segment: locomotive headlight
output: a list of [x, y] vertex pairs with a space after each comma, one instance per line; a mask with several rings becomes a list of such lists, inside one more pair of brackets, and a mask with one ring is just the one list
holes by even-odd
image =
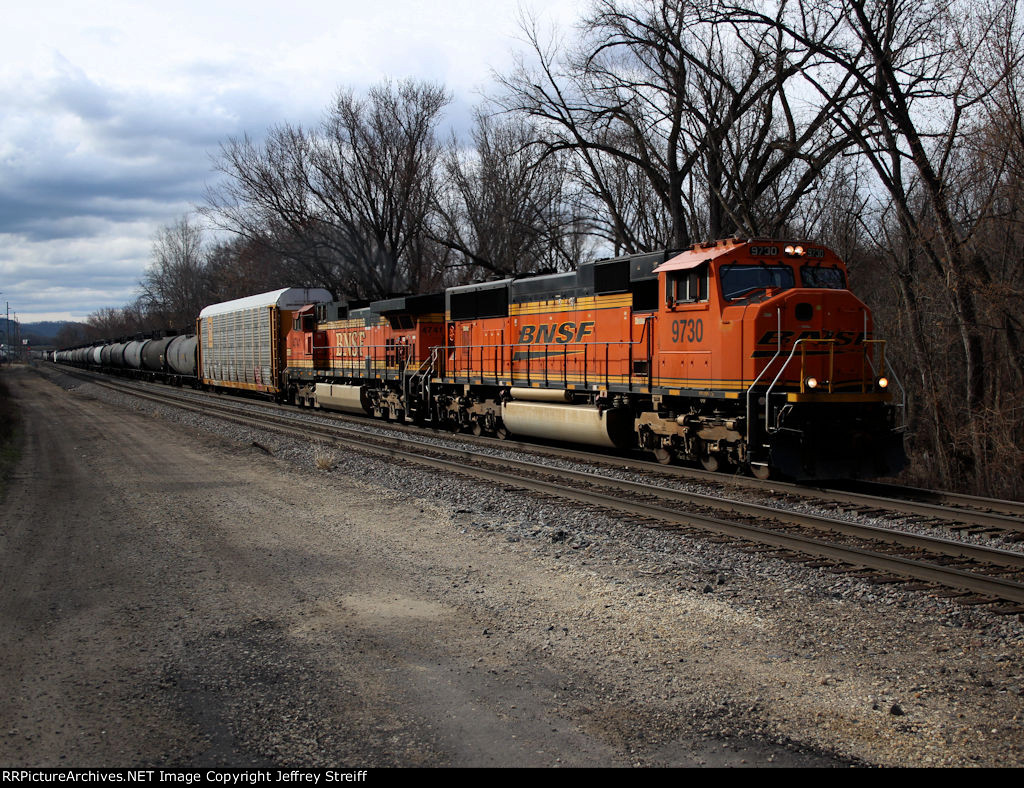
[[880, 389], [884, 389], [888, 387], [889, 383], [888, 378], [881, 376], [876, 379], [876, 386]]
[[814, 376], [806, 378], [805, 384], [808, 389], [816, 389], [818, 385], [818, 381]]
[[793, 255], [795, 250], [794, 246], [791, 245], [787, 245], [784, 249], [784, 253], [791, 256]]

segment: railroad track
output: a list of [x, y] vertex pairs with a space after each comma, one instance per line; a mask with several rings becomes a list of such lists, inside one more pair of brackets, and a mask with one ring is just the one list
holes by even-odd
[[[267, 429], [305, 440], [314, 440], [351, 450], [486, 480], [514, 490], [524, 490], [635, 518], [648, 527], [690, 534], [711, 534], [760, 551], [778, 551], [781, 556], [840, 573], [854, 573], [874, 582], [913, 581], [936, 594], [963, 595], [966, 602], [992, 604], [998, 612], [1024, 613], [1024, 553], [902, 531], [666, 487], [505, 457], [496, 457], [470, 449], [438, 445], [414, 436], [378, 436], [333, 417], [330, 424], [311, 423], [307, 411], [261, 406], [258, 413], [244, 412], [251, 402], [233, 399], [229, 404], [216, 397], [198, 399], [161, 386], [115, 385], [108, 378], [90, 377], [91, 381], [135, 396], [260, 429]], [[495, 443], [502, 449], [517, 448], [508, 441]], [[1011, 514], [1001, 514], [999, 522], [1016, 520]], [[524, 450], [536, 452], [537, 447], [529, 443]]]
[[[715, 472], [684, 466], [666, 466], [628, 454], [581, 450], [579, 446], [566, 447], [534, 442], [523, 442], [462, 434], [442, 433], [454, 441], [506, 451], [515, 450], [565, 461], [638, 473], [655, 483], [695, 482], [716, 487], [724, 498], [732, 488], [750, 489], [767, 498], [788, 502], [798, 499], [823, 507], [830, 507], [858, 515], [880, 517], [898, 514], [914, 525], [944, 529], [975, 535], [1004, 537], [1007, 541], [1024, 541], [1024, 503], [868, 482], [851, 482], [839, 487], [822, 487]], [[410, 425], [329, 411], [316, 410], [317, 415], [342, 423], [365, 425], [411, 435], [423, 436], [424, 429]], [[270, 412], [295, 412], [294, 408], [253, 400], [231, 398], [241, 407]], [[166, 386], [120, 380], [125, 386], [140, 386], [154, 392], [167, 391]], [[86, 374], [91, 381], [111, 381], [110, 377], [75, 369], [75, 374]], [[199, 400], [219, 396], [179, 390], [184, 397]]]

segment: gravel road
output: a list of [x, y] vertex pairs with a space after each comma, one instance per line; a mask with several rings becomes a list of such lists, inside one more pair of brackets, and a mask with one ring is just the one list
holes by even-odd
[[0, 509], [0, 766], [362, 766], [1023, 765], [1024, 761], [1024, 628], [1020, 621], [908, 590], [871, 585], [703, 540], [684, 540], [568, 506], [295, 442], [146, 405], [53, 372], [4, 371], [24, 419], [22, 457]]

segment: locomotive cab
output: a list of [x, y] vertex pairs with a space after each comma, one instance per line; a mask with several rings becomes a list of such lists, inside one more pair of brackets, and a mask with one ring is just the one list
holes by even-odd
[[660, 303], [654, 389], [657, 414], [643, 414], [637, 423], [641, 442], [665, 462], [676, 456], [695, 457], [712, 470], [729, 463], [747, 467], [757, 475], [766, 477], [772, 470], [796, 479], [895, 473], [906, 462], [884, 359], [884, 342], [874, 338], [870, 310], [848, 290], [846, 266], [827, 248], [809, 244], [733, 240], [698, 245], [658, 266]]

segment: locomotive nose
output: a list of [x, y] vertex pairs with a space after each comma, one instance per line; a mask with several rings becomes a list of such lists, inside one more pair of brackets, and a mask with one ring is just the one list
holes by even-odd
[[867, 308], [849, 291], [796, 290], [788, 294], [783, 320], [785, 324], [787, 313], [797, 336], [808, 340], [805, 374], [813, 376], [832, 390], [861, 385], [864, 374], [862, 356], [865, 349], [864, 340], [869, 338], [870, 327]]
[[[859, 316], [862, 320], [867, 311], [867, 307], [848, 290], [827, 290], [798, 288], [781, 293], [772, 303], [783, 309], [783, 320], [791, 322], [791, 328], [810, 329], [835, 328], [837, 320], [841, 322], [844, 329], [848, 329], [852, 318]], [[857, 327], [863, 329], [863, 325]]]

